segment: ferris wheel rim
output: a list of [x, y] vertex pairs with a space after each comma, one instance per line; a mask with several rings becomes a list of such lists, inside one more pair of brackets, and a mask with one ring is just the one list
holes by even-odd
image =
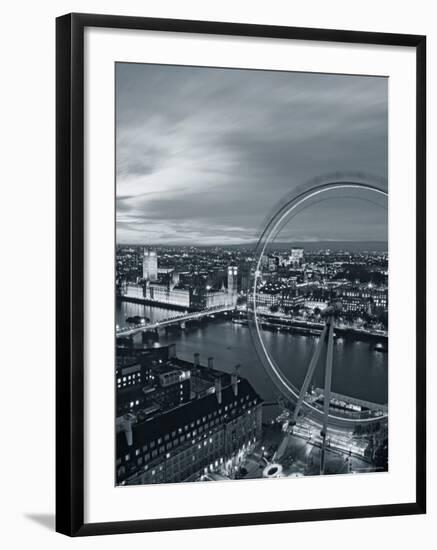
[[[252, 318], [249, 317], [249, 327], [255, 330], [253, 337], [255, 344], [261, 344], [261, 362], [275, 385], [286, 398], [294, 401], [299, 398], [299, 392], [290, 381], [286, 379], [274, 360], [266, 349], [261, 334], [261, 330], [256, 307], [257, 284], [260, 273], [261, 260], [272, 236], [283, 221], [300, 206], [312, 198], [324, 193], [340, 189], [360, 189], [366, 191], [373, 192], [388, 198], [388, 192], [377, 185], [362, 180], [372, 179], [367, 176], [360, 178], [345, 178], [343, 182], [340, 178], [327, 178], [322, 182], [307, 188], [289, 199], [277, 210], [264, 229], [255, 248], [255, 271], [251, 297], [251, 303], [252, 309], [248, 308], [249, 313], [252, 312]], [[377, 417], [359, 418], [350, 418], [329, 413], [327, 418], [334, 422], [344, 424], [371, 424], [388, 418], [388, 412]], [[302, 404], [318, 420], [323, 417], [323, 412], [304, 399]], [[267, 360], [267, 366], [263, 360]], [[363, 181], [353, 181], [359, 179]]]

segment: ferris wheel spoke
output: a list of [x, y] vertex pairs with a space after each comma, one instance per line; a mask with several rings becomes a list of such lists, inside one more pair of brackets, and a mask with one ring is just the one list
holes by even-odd
[[333, 358], [334, 320], [332, 316], [329, 321], [329, 329], [327, 351], [325, 369], [324, 396], [324, 408], [323, 423], [321, 433], [322, 439], [321, 460], [320, 469], [322, 474], [324, 474], [325, 470], [326, 437], [327, 435], [329, 415], [329, 409], [331, 398], [331, 386], [332, 378]]
[[292, 422], [293, 426], [296, 423], [299, 413], [315, 371], [322, 351], [328, 328], [326, 323], [322, 332], [314, 353], [305, 376], [298, 398], [294, 412]]

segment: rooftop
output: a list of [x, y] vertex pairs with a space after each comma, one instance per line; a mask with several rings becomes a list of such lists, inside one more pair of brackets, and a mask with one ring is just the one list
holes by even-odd
[[[262, 403], [261, 399], [246, 379], [239, 379], [238, 386], [238, 394], [236, 397], [231, 385], [222, 389], [222, 401], [219, 405], [216, 394], [212, 393], [201, 398], [190, 401], [178, 407], [151, 418], [151, 419], [138, 422], [133, 426], [133, 446], [137, 448], [142, 446], [155, 439], [184, 427], [186, 425], [216, 411], [222, 414], [228, 406], [236, 402], [238, 407], [242, 407], [248, 402]], [[129, 449], [123, 431], [117, 434], [117, 445], [119, 456]]]

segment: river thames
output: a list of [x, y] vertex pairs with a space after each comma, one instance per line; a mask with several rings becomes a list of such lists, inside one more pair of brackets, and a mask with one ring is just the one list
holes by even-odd
[[[172, 330], [159, 337], [159, 345], [176, 344], [176, 356], [192, 362], [194, 353], [199, 352], [201, 364], [206, 365], [208, 357], [214, 357], [214, 368], [231, 373], [237, 364], [241, 365], [240, 374], [249, 380], [255, 389], [265, 401], [277, 401], [278, 392], [264, 370], [255, 350], [249, 328], [225, 319], [213, 319], [194, 326], [187, 326], [186, 330]], [[363, 342], [339, 338], [335, 340], [332, 388], [334, 392], [377, 403], [386, 404], [388, 399], [388, 354], [375, 350], [374, 342]], [[300, 387], [318, 338], [315, 336], [263, 331], [263, 338], [267, 348], [285, 375], [295, 386]], [[136, 316], [147, 317], [153, 322], [182, 313], [166, 309], [116, 301], [116, 323], [121, 326], [127, 325], [125, 317]], [[321, 363], [316, 370], [313, 381], [314, 386], [323, 387], [323, 366]], [[141, 343], [141, 336], [135, 336], [135, 343]]]

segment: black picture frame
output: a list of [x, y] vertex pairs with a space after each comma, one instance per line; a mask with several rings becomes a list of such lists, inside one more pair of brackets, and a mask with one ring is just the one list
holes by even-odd
[[[425, 371], [426, 349], [426, 312], [425, 307], [426, 269], [425, 201], [426, 157], [426, 36], [275, 26], [73, 13], [56, 18], [56, 122], [57, 144], [56, 150], [57, 210], [56, 265], [57, 273], [56, 306], [56, 531], [71, 536], [78, 536], [281, 523], [290, 522], [421, 514], [426, 512], [426, 378]], [[84, 523], [84, 234], [84, 31], [85, 27], [98, 27], [222, 35], [385, 45], [415, 48], [417, 62], [416, 85], [416, 161], [417, 231], [416, 254], [417, 299], [416, 320], [417, 331], [416, 382], [416, 501], [396, 504], [208, 516], [183, 517], [100, 523]]]

